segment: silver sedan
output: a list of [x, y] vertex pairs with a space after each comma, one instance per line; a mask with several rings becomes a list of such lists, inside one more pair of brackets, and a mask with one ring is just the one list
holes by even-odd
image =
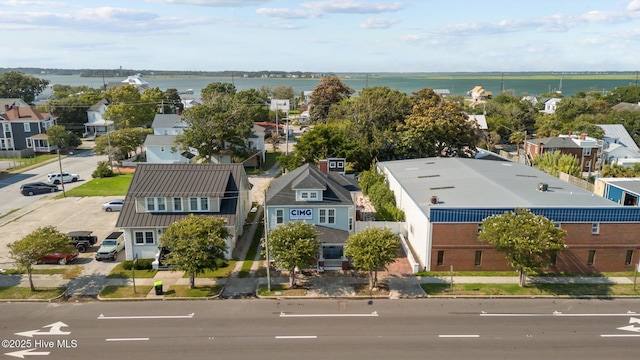
[[102, 204], [102, 210], [106, 211], [107, 212], [117, 211], [121, 211], [123, 206], [124, 200], [125, 199], [116, 199], [108, 201]]

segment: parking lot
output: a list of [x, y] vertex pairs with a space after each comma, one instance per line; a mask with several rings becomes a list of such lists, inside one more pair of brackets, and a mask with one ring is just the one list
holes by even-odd
[[[111, 261], [96, 261], [93, 257], [101, 242], [110, 232], [118, 230], [114, 227], [120, 212], [104, 212], [101, 208], [102, 203], [119, 197], [70, 197], [59, 199], [53, 199], [56, 194], [40, 199], [21, 211], [0, 220], [0, 268], [9, 269], [15, 267], [9, 256], [8, 244], [14, 241], [19, 240], [37, 228], [50, 225], [54, 226], [63, 233], [79, 230], [88, 230], [98, 237], [98, 243], [66, 266], [75, 265], [83, 265], [82, 275], [101, 274], [108, 274], [115, 264]], [[36, 265], [36, 267], [60, 267], [60, 265]], [[120, 260], [124, 260], [124, 252], [120, 252]]]

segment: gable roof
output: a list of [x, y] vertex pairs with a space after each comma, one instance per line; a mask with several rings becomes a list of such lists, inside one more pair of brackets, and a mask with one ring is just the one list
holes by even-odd
[[90, 111], [95, 112], [100, 111], [100, 110], [102, 106], [107, 106], [111, 103], [110, 102], [107, 98], [103, 98], [89, 108], [87, 111]]
[[479, 114], [481, 115], [467, 115], [468, 118], [467, 121], [474, 122], [477, 126], [478, 129], [483, 130], [488, 130], [488, 127], [485, 115]]
[[9, 107], [14, 106], [25, 107], [29, 107], [29, 105], [21, 99], [19, 98], [0, 98], [0, 114], [4, 113], [6, 108]]
[[136, 212], [135, 203], [135, 198], [146, 197], [221, 197], [220, 213], [207, 212], [199, 213], [201, 214], [225, 218], [229, 227], [236, 224], [236, 212], [241, 185], [240, 183], [246, 175], [242, 164], [148, 164], [142, 163], [137, 165], [132, 181], [126, 196], [124, 205], [116, 224], [118, 228], [133, 227], [165, 227], [193, 212], [186, 211], [180, 213], [176, 212], [158, 213]]
[[[331, 172], [327, 174], [323, 173], [315, 166], [308, 164], [304, 164], [298, 168], [272, 181], [267, 192], [266, 199], [268, 205], [295, 205], [303, 203], [314, 204], [352, 205], [354, 203], [350, 192], [359, 190], [357, 184], [350, 179], [340, 174]], [[296, 201], [296, 190], [303, 189], [320, 189], [324, 192], [322, 201]]]
[[35, 109], [30, 107], [24, 107], [14, 106], [2, 113], [3, 119], [14, 122], [37, 122], [47, 120], [52, 116], [48, 113], [42, 113]]
[[615, 111], [640, 111], [640, 103], [632, 103], [622, 102], [620, 103], [615, 105], [611, 108]]
[[186, 127], [186, 125], [181, 120], [181, 116], [176, 114], [156, 114], [151, 127], [155, 129], [160, 128]]
[[569, 137], [564, 136], [562, 137], [551, 137], [532, 139], [526, 141], [532, 144], [537, 145], [541, 143], [547, 148], [582, 148], [577, 144]]
[[622, 145], [633, 151], [639, 152], [640, 150], [637, 145], [626, 129], [623, 124], [598, 124], [596, 125], [604, 130], [604, 139], [608, 138], [614, 140], [613, 143]]

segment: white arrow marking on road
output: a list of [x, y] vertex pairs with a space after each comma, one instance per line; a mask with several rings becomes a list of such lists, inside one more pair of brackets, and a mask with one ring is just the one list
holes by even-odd
[[33, 335], [68, 335], [71, 333], [69, 332], [60, 331], [62, 327], [67, 327], [69, 326], [62, 322], [58, 322], [51, 324], [41, 327], [44, 328], [50, 328], [49, 331], [43, 332], [38, 330], [34, 330], [23, 332], [15, 333], [15, 335], [30, 337], [33, 337]]
[[640, 319], [632, 317], [629, 320], [629, 324], [631, 324], [626, 326], [617, 328], [619, 330], [632, 331], [636, 332], [640, 332], [640, 327], [637, 327], [632, 324], [639, 324], [640, 324]]
[[39, 356], [49, 355], [51, 353], [49, 352], [32, 352], [32, 351], [37, 349], [32, 349], [22, 350], [18, 351], [9, 353], [5, 353], [5, 355], [6, 355], [19, 358], [23, 358], [26, 356], [36, 355]]
[[281, 312], [279, 316], [282, 317], [376, 317], [379, 315], [378, 314], [375, 310], [374, 312], [367, 314], [312, 314], [287, 314], [283, 312]]
[[188, 318], [192, 318], [194, 317], [194, 313], [193, 313], [186, 315], [164, 316], [160, 315], [156, 316], [114, 316], [110, 317], [102, 315], [101, 313], [98, 317], [99, 320], [120, 319], [173, 319]]

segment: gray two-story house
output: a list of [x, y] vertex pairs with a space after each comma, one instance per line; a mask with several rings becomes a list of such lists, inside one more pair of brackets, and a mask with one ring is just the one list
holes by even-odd
[[49, 144], [46, 130], [54, 125], [56, 118], [48, 113], [42, 113], [28, 106], [21, 106], [21, 103], [5, 104], [0, 114], [0, 150], [23, 150], [30, 149], [35, 152], [46, 153], [54, 151], [56, 147]]
[[349, 264], [348, 260], [344, 255], [344, 245], [348, 237], [354, 233], [354, 224], [356, 216], [355, 194], [359, 189], [355, 181], [336, 172], [323, 173], [320, 169], [310, 164], [306, 164], [272, 181], [266, 193], [265, 205], [268, 231], [286, 223], [296, 221], [303, 221], [315, 225], [318, 232], [321, 245], [318, 256], [318, 268], [326, 270], [348, 269]]

